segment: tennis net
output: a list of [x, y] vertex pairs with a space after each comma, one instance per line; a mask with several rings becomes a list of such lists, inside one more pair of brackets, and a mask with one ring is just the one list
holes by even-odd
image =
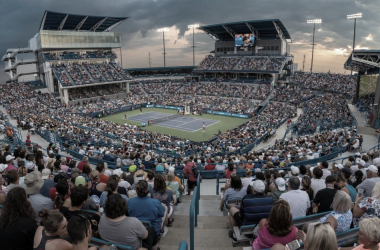
[[151, 123], [155, 124], [160, 122], [165, 121], [172, 119], [173, 119], [180, 116], [180, 114], [172, 114], [174, 115], [170, 115], [154, 119], [149, 120], [151, 121]]

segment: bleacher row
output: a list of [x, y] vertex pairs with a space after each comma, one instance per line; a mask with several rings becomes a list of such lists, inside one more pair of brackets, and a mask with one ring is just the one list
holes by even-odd
[[63, 87], [72, 86], [86, 85], [95, 83], [110, 82], [128, 80], [132, 79], [131, 75], [127, 72], [123, 70], [121, 66], [116, 63], [112, 62], [96, 63], [88, 63], [86, 62], [79, 64], [80, 63], [70, 62], [65, 64], [58, 64], [53, 66], [54, 73], [59, 80]]
[[255, 56], [231, 57], [225, 56], [221, 57], [217, 56], [208, 56], [201, 61], [195, 71], [257, 71], [261, 71], [276, 72], [280, 71], [286, 61], [286, 57], [278, 56]]
[[45, 59], [49, 61], [54, 61], [71, 60], [75, 60], [96, 59], [116, 59], [116, 55], [113, 51], [109, 50], [104, 50], [100, 51], [84, 51], [79, 52], [67, 51], [51, 53], [49, 52], [45, 52], [44, 55]]

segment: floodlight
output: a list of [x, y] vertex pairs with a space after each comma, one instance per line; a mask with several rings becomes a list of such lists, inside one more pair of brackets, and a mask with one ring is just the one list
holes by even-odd
[[201, 26], [198, 24], [190, 24], [192, 25], [188, 25], [189, 30], [190, 29], [193, 28], [198, 28]]
[[322, 23], [322, 19], [313, 19], [311, 20], [307, 20], [307, 23]]
[[160, 28], [156, 30], [159, 32], [166, 32], [170, 30], [169, 28]]
[[357, 14], [353, 14], [347, 15], [347, 19], [352, 19], [361, 18], [362, 17], [362, 13], [355, 13]]

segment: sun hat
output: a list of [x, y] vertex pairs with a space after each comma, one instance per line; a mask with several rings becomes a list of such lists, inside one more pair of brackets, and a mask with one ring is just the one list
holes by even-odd
[[24, 185], [25, 183], [26, 187], [25, 189], [27, 194], [31, 195], [34, 194], [39, 193], [40, 190], [43, 184], [43, 180], [38, 176], [37, 171], [33, 171], [25, 176], [24, 181]]

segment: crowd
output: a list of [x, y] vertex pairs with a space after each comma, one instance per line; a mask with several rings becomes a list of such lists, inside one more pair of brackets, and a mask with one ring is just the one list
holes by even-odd
[[59, 79], [63, 86], [80, 85], [95, 83], [104, 82], [120, 81], [125, 80], [130, 80], [131, 78], [130, 74], [122, 69], [120, 65], [111, 62], [109, 63], [106, 62], [102, 63], [92, 63], [85, 62], [81, 63], [74, 63], [58, 64], [53, 66], [57, 78]]
[[73, 88], [68, 90], [69, 98], [70, 101], [87, 98], [102, 97], [109, 95], [111, 95], [125, 93], [125, 91], [121, 89], [120, 88], [117, 84], [108, 84], [110, 85], [105, 85], [91, 86], [79, 88]]
[[76, 52], [68, 51], [53, 53], [48, 52], [44, 52], [44, 56], [46, 60], [50, 61], [57, 60], [76, 60], [97, 59], [101, 59], [105, 58], [112, 59], [116, 59], [116, 55], [113, 51], [109, 50], [101, 50], [97, 51], [84, 51]]
[[338, 93], [343, 93], [347, 95], [353, 97], [356, 90], [357, 77], [355, 76], [339, 74], [325, 73], [313, 73], [310, 77], [309, 76], [301, 87], [308, 89], [321, 90], [329, 92]]
[[284, 87], [274, 88], [273, 91], [273, 95], [272, 100], [276, 101], [287, 102], [295, 104], [299, 104], [315, 97], [316, 91], [304, 89], [301, 89], [290, 86], [289, 88]]
[[309, 72], [295, 72], [290, 78], [290, 82], [297, 84], [302, 83], [311, 75]]
[[256, 57], [247, 56], [241, 57], [221, 57], [215, 56], [217, 57], [208, 56], [202, 60], [198, 66], [195, 70], [225, 71], [226, 70], [246, 70], [261, 71], [259, 70], [266, 71], [279, 71], [285, 60], [285, 57], [270, 57], [266, 56]]

